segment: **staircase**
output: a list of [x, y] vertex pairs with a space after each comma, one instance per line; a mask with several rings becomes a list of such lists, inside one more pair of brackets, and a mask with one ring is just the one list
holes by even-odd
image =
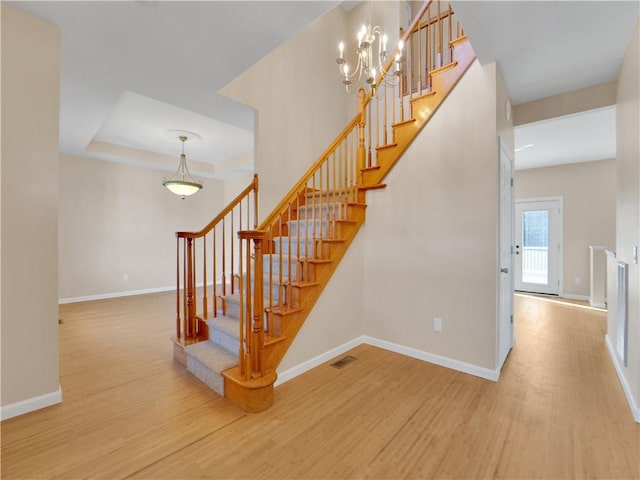
[[258, 226], [258, 177], [201, 232], [177, 232], [177, 314], [174, 356], [194, 374], [218, 393], [227, 397], [249, 412], [263, 411], [272, 404], [276, 369], [365, 220], [367, 190], [385, 188], [382, 181], [475, 59], [474, 54], [450, 6], [442, 7], [441, 2], [427, 1], [403, 37], [407, 59], [395, 84], [378, 77], [374, 89], [368, 93], [361, 89], [358, 94], [358, 113], [267, 218]]

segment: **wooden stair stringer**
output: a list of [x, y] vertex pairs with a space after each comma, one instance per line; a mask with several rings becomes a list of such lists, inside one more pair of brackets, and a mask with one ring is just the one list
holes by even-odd
[[[365, 208], [352, 209], [351, 218], [352, 222], [342, 227], [342, 242], [333, 243], [331, 254], [331, 262], [316, 265], [315, 279], [316, 285], [300, 292], [299, 305], [279, 318], [280, 328], [285, 340], [265, 346], [265, 372], [275, 371], [316, 303], [352, 243], [365, 220]], [[269, 315], [281, 315], [277, 312], [273, 312]]]
[[453, 47], [453, 61], [457, 63], [450, 68], [442, 68], [431, 72], [432, 78], [432, 91], [420, 97], [411, 100], [413, 118], [393, 126], [394, 130], [394, 145], [378, 150], [377, 165], [381, 168], [369, 169], [362, 171], [364, 185], [380, 184], [401, 157], [404, 152], [421, 131], [474, 61], [476, 57], [472, 47], [465, 36], [450, 43]]

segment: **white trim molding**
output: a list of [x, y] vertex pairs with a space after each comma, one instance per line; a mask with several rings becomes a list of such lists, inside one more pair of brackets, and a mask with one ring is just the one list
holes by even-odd
[[[147, 294], [163, 292], [176, 290], [176, 285], [171, 286], [159, 287], [154, 288], [135, 290], [108, 293], [77, 297], [61, 298], [58, 300], [59, 304], [64, 304], [81, 302], [114, 298]], [[200, 288], [205, 284], [202, 282], [196, 283], [196, 288]], [[207, 282], [207, 286], [213, 286], [213, 282]], [[217, 285], [221, 288], [221, 284]]]
[[276, 387], [330, 360], [335, 357], [344, 353], [364, 343], [364, 336], [360, 336], [343, 344], [329, 350], [278, 374], [278, 377], [274, 385]]
[[162, 287], [137, 290], [126, 291], [107, 293], [77, 297], [61, 298], [59, 300], [59, 304], [65, 304], [98, 300], [115, 298], [129, 296], [148, 294], [175, 290], [176, 286], [172, 286], [168, 287]]
[[56, 391], [41, 395], [0, 407], [0, 420], [4, 421], [4, 420], [28, 413], [37, 410], [57, 404], [62, 402], [62, 391], [60, 385]]
[[472, 364], [445, 357], [373, 337], [363, 335], [327, 351], [278, 374], [278, 378], [274, 385], [277, 386], [286, 382], [362, 344], [366, 344], [414, 358], [420, 360], [464, 373], [472, 375], [495, 382], [499, 379], [500, 370], [492, 370]]
[[372, 337], [364, 336], [364, 343], [398, 353], [430, 363], [475, 376], [496, 382], [499, 378], [500, 370], [492, 370], [472, 364], [457, 360], [398, 344]]
[[608, 333], [605, 337], [605, 343], [619, 380], [625, 395], [634, 420], [635, 422], [640, 423], [640, 408], [633, 396], [631, 390], [623, 373], [622, 367], [620, 364], [614, 348], [611, 343]]
[[[561, 295], [561, 298], [569, 299], [570, 300], [589, 301], [591, 297], [584, 295], [579, 295], [567, 293], [563, 293], [563, 295]], [[602, 307], [598, 307], [600, 308], [604, 308], [604, 306]]]

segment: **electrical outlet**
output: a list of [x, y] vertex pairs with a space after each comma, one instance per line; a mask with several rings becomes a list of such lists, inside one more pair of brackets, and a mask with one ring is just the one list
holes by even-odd
[[433, 330], [437, 332], [442, 332], [442, 319], [438, 317], [433, 317]]
[[580, 285], [581, 283], [581, 277], [575, 277], [575, 279], [574, 280], [576, 285]]

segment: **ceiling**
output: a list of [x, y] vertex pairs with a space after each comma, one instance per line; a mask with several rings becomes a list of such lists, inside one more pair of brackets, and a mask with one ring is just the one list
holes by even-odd
[[[252, 159], [254, 114], [253, 110], [215, 93], [222, 87], [298, 31], [336, 5], [337, 1], [308, 2], [304, 1], [38, 1], [32, 2], [5, 2], [59, 26], [62, 32], [60, 147], [62, 153], [171, 170], [175, 170], [181, 146], [177, 136], [166, 136], [166, 130], [177, 129], [198, 133], [202, 140], [195, 142], [188, 140], [185, 147], [189, 160], [199, 161], [191, 169], [200, 176], [221, 177], [221, 162], [228, 161], [237, 165], [236, 156]], [[173, 162], [167, 162], [165, 156], [173, 152]]]
[[[188, 159], [198, 161], [191, 170], [202, 176], [221, 177], [234, 170], [251, 168], [253, 141], [253, 110], [214, 93], [306, 25], [341, 2], [335, 1], [46, 1], [38, 2], [5, 2], [62, 27], [60, 146], [61, 153], [172, 170], [181, 147], [176, 135], [167, 135], [166, 130], [177, 129], [198, 133], [202, 140], [186, 142]], [[512, 102], [516, 104], [613, 80], [638, 18], [639, 2], [579, 1], [455, 1], [454, 5], [481, 63], [498, 62]], [[526, 156], [526, 162], [549, 161], [551, 144], [556, 146], [576, 137], [576, 150], [556, 157], [582, 159], [577, 149], [586, 137], [560, 133], [562, 128], [575, 129], [596, 121], [616, 121], [610, 110], [579, 121], [579, 114], [545, 127], [541, 124], [520, 127], [516, 132], [516, 148], [532, 142], [535, 146], [516, 152], [516, 169]], [[612, 132], [611, 122], [601, 131]], [[349, 9], [359, 2], [346, 2]], [[600, 142], [611, 145], [611, 137]]]
[[[634, 1], [453, 1], [454, 6], [479, 60], [484, 64], [496, 61], [505, 81], [512, 104], [518, 104], [615, 80], [628, 44], [638, 20], [640, 2]], [[612, 158], [616, 157], [615, 128], [615, 106], [517, 127], [515, 131], [515, 170]]]

